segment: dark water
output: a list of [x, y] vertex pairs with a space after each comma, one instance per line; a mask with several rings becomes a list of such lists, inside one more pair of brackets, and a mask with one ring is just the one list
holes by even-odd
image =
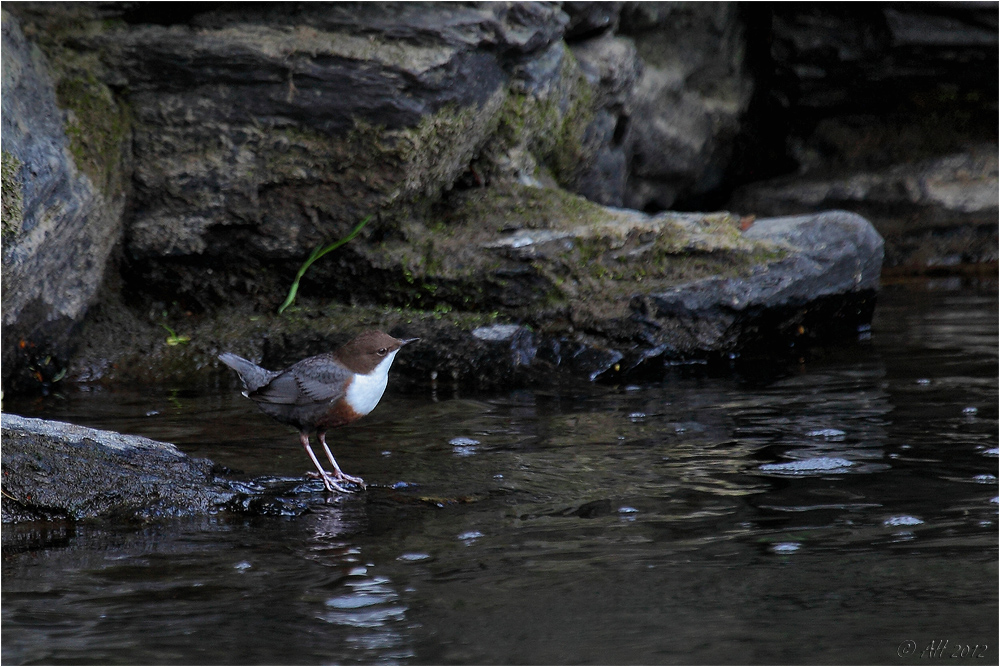
[[[884, 290], [869, 339], [822, 352], [769, 378], [680, 367], [661, 383], [623, 387], [578, 387], [469, 398], [439, 388], [437, 398], [388, 394], [369, 421], [333, 434], [343, 468], [381, 486], [361, 496], [304, 495], [311, 511], [297, 517], [212, 517], [137, 527], [4, 528], [2, 657], [5, 664], [56, 663], [923, 663], [953, 657], [966, 664], [998, 663], [998, 309], [996, 283], [973, 289], [946, 282]], [[310, 467], [293, 434], [271, 423], [228, 386], [210, 389], [76, 390], [40, 401], [7, 401], [7, 410], [172, 440], [185, 450], [254, 475], [300, 475]]]

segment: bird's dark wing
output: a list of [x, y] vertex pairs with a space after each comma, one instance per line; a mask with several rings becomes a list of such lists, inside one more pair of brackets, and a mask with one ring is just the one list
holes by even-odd
[[250, 393], [249, 397], [259, 404], [292, 405], [303, 405], [332, 402], [340, 398], [344, 393], [344, 385], [350, 373], [338, 365], [332, 364], [321, 356], [303, 360], [283, 371], [266, 385], [255, 391]]

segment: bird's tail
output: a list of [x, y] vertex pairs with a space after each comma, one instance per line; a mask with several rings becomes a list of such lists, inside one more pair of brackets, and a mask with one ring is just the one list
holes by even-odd
[[218, 357], [222, 362], [233, 369], [238, 373], [246, 388], [250, 392], [254, 391], [266, 384], [278, 374], [260, 367], [250, 361], [232, 353], [222, 353]]

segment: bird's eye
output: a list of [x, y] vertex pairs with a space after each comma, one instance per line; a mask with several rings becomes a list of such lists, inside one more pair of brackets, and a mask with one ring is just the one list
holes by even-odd
[[383, 347], [377, 350], [377, 354], [380, 356], [384, 356], [388, 353], [388, 349]]

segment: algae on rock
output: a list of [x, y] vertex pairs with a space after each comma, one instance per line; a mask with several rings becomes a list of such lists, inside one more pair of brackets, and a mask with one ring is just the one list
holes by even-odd
[[[551, 318], [568, 320], [569, 326], [592, 326], [596, 322], [625, 317], [631, 295], [712, 275], [734, 276], [751, 269], [755, 264], [782, 256], [782, 251], [767, 243], [746, 239], [739, 233], [739, 220], [728, 214], [690, 214], [668, 213], [652, 216], [637, 212], [600, 206], [560, 189], [540, 188], [509, 182], [452, 194], [436, 213], [434, 225], [412, 222], [402, 227], [402, 236], [353, 249], [359, 259], [369, 264], [373, 272], [403, 277], [401, 288], [383, 298], [396, 305], [431, 308], [442, 305], [464, 309], [491, 310], [497, 307], [509, 317], [541, 327]], [[356, 285], [353, 297], [375, 301], [380, 297]]]
[[594, 106], [595, 95], [570, 49], [561, 43], [552, 47], [549, 54], [541, 61], [552, 60], [546, 67], [552, 71], [545, 75], [524, 76], [526, 80], [514, 82], [499, 114], [498, 124], [491, 143], [483, 153], [483, 169], [503, 179], [551, 181], [563, 186], [571, 185], [577, 174], [592, 158], [593, 148], [586, 145], [584, 132], [596, 113]]
[[[8, 12], [6, 4], [3, 11], [3, 151], [4, 155], [3, 304], [3, 338], [25, 342], [21, 345], [7, 345], [3, 351], [3, 378], [5, 387], [59, 379], [61, 371], [54, 359], [67, 359], [77, 342], [73, 335], [103, 280], [106, 263], [121, 236], [127, 174], [128, 123], [119, 112], [110, 90], [85, 68], [100, 66], [95, 56], [78, 57], [58, 43], [59, 28], [49, 32], [31, 31], [40, 38], [41, 48], [27, 39], [17, 18]], [[40, 373], [38, 359], [53, 371]]]
[[74, 162], [106, 196], [112, 199], [120, 195], [125, 188], [129, 175], [126, 171], [127, 152], [131, 129], [126, 108], [121, 102], [115, 99], [108, 87], [97, 80], [92, 73], [88, 72], [75, 77], [63, 77], [56, 85], [57, 104], [67, 111], [65, 129]]
[[23, 220], [23, 186], [19, 172], [23, 163], [14, 155], [4, 150], [2, 154], [2, 236], [4, 248], [20, 233]]

